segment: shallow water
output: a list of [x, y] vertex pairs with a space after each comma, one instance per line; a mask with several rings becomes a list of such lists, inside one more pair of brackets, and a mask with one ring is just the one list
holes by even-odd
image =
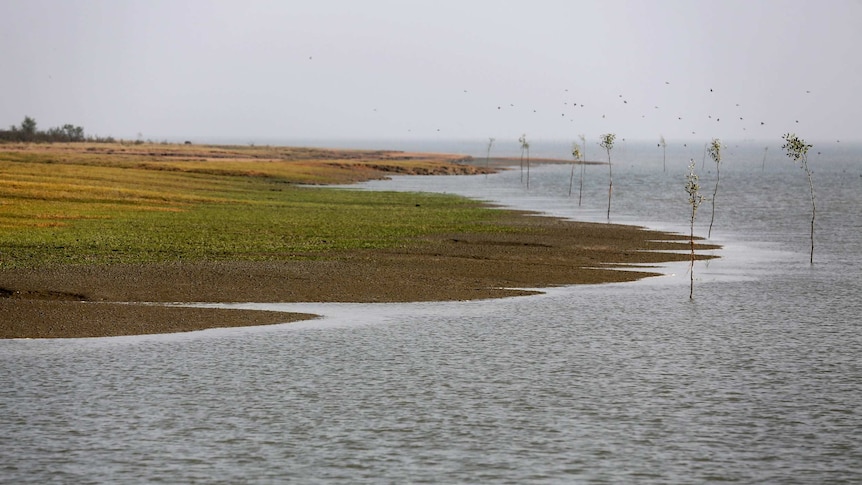
[[[304, 483], [406, 482], [525, 482], [668, 483], [717, 481], [803, 483], [862, 482], [862, 445], [860, 441], [862, 393], [862, 266], [857, 259], [862, 249], [862, 163], [817, 170], [818, 220], [814, 266], [808, 263], [809, 202], [804, 172], [776, 167], [761, 172], [741, 163], [723, 168], [712, 240], [725, 245], [718, 260], [695, 264], [695, 299], [690, 301], [688, 265], [677, 263], [664, 266], [665, 276], [634, 283], [556, 288], [536, 296], [487, 301], [404, 304], [249, 304], [229, 306], [315, 312], [326, 317], [296, 324], [137, 337], [0, 341], [0, 482], [293, 482]], [[367, 184], [371, 188], [448, 191], [570, 218], [605, 221], [607, 167], [589, 167], [582, 208], [568, 194], [569, 168], [564, 166], [531, 167], [531, 191], [524, 190], [517, 170], [490, 177], [417, 177]], [[688, 229], [682, 170], [668, 175], [652, 166], [621, 163], [615, 172], [611, 220], [686, 233]], [[705, 235], [711, 208], [704, 204], [698, 214], [696, 235]], [[712, 180], [708, 173], [700, 180], [711, 195]]]

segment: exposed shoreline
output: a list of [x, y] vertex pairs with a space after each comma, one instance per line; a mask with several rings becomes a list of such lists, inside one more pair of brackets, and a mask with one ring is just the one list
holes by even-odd
[[332, 254], [323, 260], [267, 262], [214, 262], [95, 266], [58, 266], [46, 269], [8, 270], [0, 272], [0, 287], [12, 290], [0, 299], [0, 338], [69, 338], [180, 332], [210, 328], [285, 323], [314, 317], [309, 315], [247, 310], [192, 308], [126, 302], [172, 303], [191, 302], [395, 302], [485, 299], [528, 294], [532, 291], [513, 289], [631, 281], [658, 274], [633, 265], [688, 260], [689, 242], [685, 236], [614, 224], [573, 222], [512, 212], [508, 222], [522, 227], [520, 232], [503, 234], [461, 234], [440, 236], [398, 249], [360, 251]]
[[[292, 302], [401, 302], [487, 299], [535, 293], [530, 288], [632, 281], [660, 273], [631, 266], [689, 260], [691, 244], [686, 236], [615, 224], [575, 222], [498, 208], [509, 231], [434, 235], [406, 242], [397, 248], [322, 252], [309, 259], [273, 261], [220, 261], [85, 265], [59, 264], [27, 269], [15, 268], [0, 269], [0, 338], [73, 338], [181, 332], [211, 328], [274, 324], [314, 318], [314, 315], [249, 310], [182, 307], [165, 303]], [[316, 160], [339, 171], [340, 183], [401, 174], [454, 174], [485, 173], [519, 164], [519, 158], [481, 159], [442, 154], [278, 148], [259, 154], [232, 147], [207, 147], [112, 145], [69, 145], [55, 146], [23, 145], [4, 148], [21, 151], [65, 150], [109, 155], [113, 157], [151, 157], [159, 162], [180, 159], [218, 160], [222, 157], [274, 157], [281, 161]], [[534, 159], [530, 163], [572, 163], [562, 160]], [[700, 250], [717, 247], [700, 243]], [[443, 163], [424, 163], [429, 158]]]

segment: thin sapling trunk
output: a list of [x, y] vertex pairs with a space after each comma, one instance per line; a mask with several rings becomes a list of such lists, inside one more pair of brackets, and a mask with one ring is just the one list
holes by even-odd
[[800, 163], [801, 167], [806, 173], [809, 185], [812, 208], [812, 215], [810, 225], [810, 263], [813, 264], [814, 242], [814, 237], [816, 210], [815, 195], [812, 177], [812, 173], [809, 168], [808, 163], [808, 150], [814, 146], [807, 144], [801, 139], [794, 134], [785, 134], [783, 137], [785, 143], [782, 147], [785, 151], [787, 156], [795, 162]]
[[[577, 143], [573, 143], [572, 148], [572, 154], [573, 160], [571, 169], [569, 191], [569, 196], [571, 197], [573, 189], [573, 180], [574, 176], [575, 166], [580, 160], [581, 156], [581, 151], [579, 146]], [[580, 199], [579, 202], [580, 205]]]
[[613, 147], [616, 135], [612, 133], [603, 134], [601, 138], [600, 146], [606, 150], [608, 156], [609, 174], [608, 206], [607, 213], [608, 222], [610, 217], [611, 203], [613, 184], [612, 166], [611, 157], [611, 151]]
[[712, 201], [712, 213], [708, 233], [708, 238], [711, 237], [711, 232], [713, 227], [715, 212], [715, 204], [720, 178], [721, 147], [721, 143], [719, 139], [713, 139], [709, 145], [708, 150], [709, 155], [716, 162], [716, 181]]
[[586, 146], [585, 141], [585, 137], [582, 133], [579, 137], [583, 150], [581, 154], [582, 158], [580, 179], [579, 198], [579, 207], [581, 206], [582, 198], [583, 185], [586, 161], [585, 156], [586, 158], [585, 152]]
[[489, 170], [489, 166], [490, 152], [493, 145], [495, 141], [495, 138], [491, 137], [489, 137], [489, 141], [487, 146], [486, 157], [486, 177], [487, 177]]
[[521, 183], [525, 182], [524, 181], [524, 157], [526, 146], [526, 136], [524, 133], [519, 139], [521, 149], [520, 162], [520, 167]]
[[689, 170], [686, 176], [686, 180], [685, 189], [689, 196], [688, 201], [691, 207], [690, 226], [690, 243], [691, 251], [690, 274], [690, 299], [693, 299], [693, 294], [694, 278], [693, 271], [695, 259], [694, 226], [697, 209], [705, 198], [699, 193], [700, 187], [698, 177], [695, 172], [695, 161], [690, 158]]

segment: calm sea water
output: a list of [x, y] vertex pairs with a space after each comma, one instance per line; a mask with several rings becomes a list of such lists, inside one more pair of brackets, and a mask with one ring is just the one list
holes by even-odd
[[[749, 483], [859, 483], [862, 479], [862, 262], [862, 149], [835, 148], [810, 156], [818, 202], [814, 265], [808, 264], [810, 205], [806, 176], [777, 151], [753, 145], [726, 149], [711, 240], [724, 245], [716, 261], [695, 264], [695, 300], [690, 300], [687, 264], [667, 264], [663, 276], [634, 283], [554, 288], [542, 295], [490, 301], [407, 304], [243, 304], [234, 307], [312, 311], [325, 317], [295, 324], [155, 336], [61, 340], [13, 340], [0, 343], [0, 482], [79, 483], [129, 482], [464, 483], [696, 483], [722, 481]], [[365, 184], [364, 188], [458, 193], [508, 206], [582, 220], [606, 221], [607, 166], [586, 167], [582, 207], [577, 205], [579, 172], [575, 173], [574, 195], [569, 197], [569, 165], [531, 166], [529, 192], [518, 169], [486, 177], [407, 177]], [[660, 153], [645, 146], [620, 148], [616, 156], [611, 221], [685, 233], [689, 231], [684, 175], [689, 156], [697, 159], [704, 194], [712, 196], [715, 164], [701, 165], [702, 147], [677, 149], [664, 172]], [[709, 201], [699, 210], [695, 234], [705, 236], [712, 211]]]

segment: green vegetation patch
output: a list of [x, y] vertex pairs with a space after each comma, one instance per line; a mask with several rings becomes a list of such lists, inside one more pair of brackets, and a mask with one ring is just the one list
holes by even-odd
[[395, 247], [428, 235], [472, 231], [503, 231], [499, 212], [462, 197], [419, 193], [374, 192], [320, 187], [299, 186], [284, 178], [249, 175], [256, 167], [247, 164], [245, 174], [211, 163], [209, 174], [195, 169], [201, 162], [174, 170], [153, 170], [139, 164], [95, 164], [64, 162], [49, 153], [42, 156], [13, 157], [0, 153], [0, 268], [31, 267], [58, 264], [94, 264], [210, 260], [275, 260], [325, 257], [333, 251]]

